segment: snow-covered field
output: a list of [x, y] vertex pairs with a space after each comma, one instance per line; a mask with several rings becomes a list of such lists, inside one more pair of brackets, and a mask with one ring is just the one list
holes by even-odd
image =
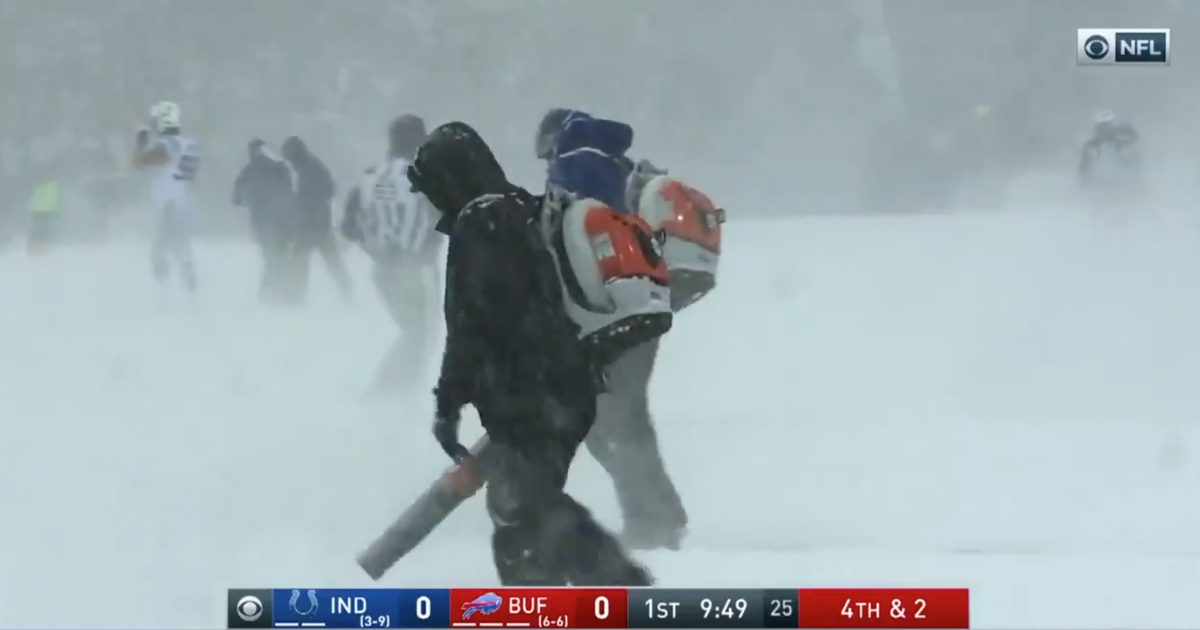
[[[1100, 224], [1075, 214], [1038, 214], [733, 222], [720, 291], [680, 319], [667, 341], [654, 386], [655, 408], [667, 458], [692, 514], [692, 534], [685, 552], [644, 555], [663, 586], [969, 586], [973, 628], [1196, 628], [1200, 621], [1200, 286], [1200, 228], [1182, 219]], [[0, 255], [0, 626], [11, 628], [194, 628], [223, 626], [225, 587], [366, 586], [353, 555], [446, 466], [429, 433], [431, 397], [392, 406], [364, 405], [357, 400], [394, 332], [370, 290], [363, 261], [355, 257], [359, 303], [344, 307], [319, 268], [310, 306], [294, 313], [262, 309], [254, 299], [258, 260], [247, 244], [215, 242], [198, 246], [205, 290], [197, 306], [153, 290], [143, 243], [61, 251], [43, 259]], [[468, 505], [382, 581], [384, 586], [492, 586], [485, 517], [478, 502]], [[583, 454], [569, 487], [617, 527], [615, 502], [601, 469]]]

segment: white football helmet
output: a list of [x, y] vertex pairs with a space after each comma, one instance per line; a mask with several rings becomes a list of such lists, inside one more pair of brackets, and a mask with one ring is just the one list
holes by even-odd
[[1109, 109], [1104, 109], [1095, 113], [1093, 117], [1093, 123], [1096, 125], [1109, 124], [1116, 123], [1118, 118], [1115, 112]]
[[150, 117], [156, 129], [160, 133], [168, 129], [178, 129], [180, 126], [180, 117], [181, 113], [178, 105], [172, 102], [163, 101], [154, 105], [150, 110]]

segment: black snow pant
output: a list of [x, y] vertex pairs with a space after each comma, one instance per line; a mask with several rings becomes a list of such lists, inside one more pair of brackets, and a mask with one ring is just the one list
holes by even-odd
[[301, 296], [298, 274], [298, 261], [294, 245], [282, 239], [272, 239], [260, 243], [260, 251], [262, 258], [262, 267], [259, 285], [259, 297], [262, 302], [277, 305], [294, 305], [299, 303]]
[[648, 390], [659, 346], [657, 339], [632, 350], [613, 363], [607, 371], [607, 391], [597, 398], [598, 414], [596, 424], [587, 437], [586, 444], [589, 451], [611, 476], [625, 525], [625, 537], [630, 546], [651, 547], [678, 545], [677, 538], [687, 526], [688, 518], [677, 489], [666, 470], [659, 448], [657, 435], [649, 407]]
[[[653, 580], [646, 570], [628, 557], [615, 537], [598, 523], [587, 509], [564, 491], [569, 467], [594, 416], [594, 401], [570, 407], [548, 396], [541, 405], [522, 411], [520, 418], [503, 418], [500, 422], [533, 423], [549, 428], [533, 437], [527, 433], [514, 440], [489, 430], [497, 452], [492, 469], [488, 471], [486, 497], [487, 511], [494, 525], [492, 545], [495, 564], [502, 586], [650, 586]], [[484, 425], [496, 425], [495, 409], [477, 405]]]
[[441, 297], [438, 282], [438, 270], [435, 263], [428, 260], [406, 257], [397, 257], [392, 259], [376, 261], [372, 275], [373, 282], [390, 316], [398, 328], [401, 335], [391, 346], [379, 367], [370, 394], [380, 396], [408, 391], [420, 382], [421, 373], [430, 361], [433, 343], [434, 323]]

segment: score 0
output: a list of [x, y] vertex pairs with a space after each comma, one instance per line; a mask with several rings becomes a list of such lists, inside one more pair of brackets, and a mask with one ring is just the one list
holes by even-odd
[[575, 596], [575, 614], [570, 627], [577, 628], [616, 629], [627, 628], [628, 596], [626, 589], [571, 589]]

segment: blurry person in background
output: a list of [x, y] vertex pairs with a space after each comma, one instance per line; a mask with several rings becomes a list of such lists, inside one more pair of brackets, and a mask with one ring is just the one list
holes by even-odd
[[281, 148], [283, 157], [290, 166], [295, 178], [295, 189], [299, 223], [297, 232], [299, 284], [302, 296], [307, 289], [310, 261], [313, 251], [321, 256], [344, 299], [349, 300], [351, 289], [350, 278], [333, 232], [332, 205], [336, 192], [336, 184], [328, 168], [317, 156], [313, 154], [299, 137], [291, 136], [285, 140]]
[[1131, 123], [1119, 120], [1116, 114], [1110, 110], [1102, 110], [1095, 115], [1091, 137], [1085, 142], [1081, 152], [1080, 167], [1080, 179], [1086, 184], [1097, 178], [1112, 174], [1100, 171], [1103, 167], [1108, 166], [1123, 173], [1136, 175], [1140, 168], [1139, 133]]
[[427, 134], [424, 121], [415, 115], [404, 115], [394, 119], [388, 129], [386, 158], [367, 170], [359, 184], [348, 194], [340, 232], [349, 241], [357, 244], [374, 261], [372, 276], [377, 290], [400, 333], [381, 363], [367, 396], [374, 398], [411, 391], [419, 383], [422, 370], [430, 360], [439, 298], [438, 261], [443, 238], [435, 229], [439, 215], [424, 196], [410, 191], [406, 172]]
[[1078, 171], [1081, 186], [1090, 197], [1092, 204], [1101, 210], [1122, 208], [1142, 193], [1140, 134], [1130, 122], [1121, 120], [1112, 110], [1102, 110], [1094, 116], [1092, 134], [1082, 147]]
[[262, 267], [259, 286], [259, 298], [265, 302], [279, 304], [296, 304], [300, 296], [296, 244], [298, 221], [291, 171], [284, 161], [270, 152], [263, 140], [255, 139], [248, 144], [249, 160], [238, 175], [233, 186], [232, 204], [249, 210], [252, 235], [262, 254]]
[[172, 102], [162, 101], [153, 106], [150, 113], [152, 129], [140, 129], [136, 136], [135, 167], [153, 172], [152, 197], [158, 223], [151, 253], [152, 271], [156, 280], [162, 283], [168, 279], [171, 259], [177, 263], [185, 289], [194, 293], [197, 288], [197, 278], [194, 264], [191, 237], [192, 224], [189, 203], [191, 186], [199, 173], [201, 163], [199, 142], [182, 134], [180, 106]]
[[58, 227], [61, 204], [61, 189], [59, 181], [51, 175], [36, 184], [28, 202], [27, 237], [27, 252], [32, 255], [41, 255], [47, 253], [53, 245]]

